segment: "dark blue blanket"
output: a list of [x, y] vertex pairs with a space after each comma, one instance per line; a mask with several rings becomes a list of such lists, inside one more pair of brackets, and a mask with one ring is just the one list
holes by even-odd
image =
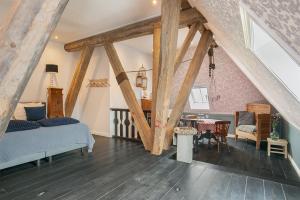
[[74, 124], [79, 123], [79, 121], [75, 119], [66, 117], [62, 117], [64, 118], [55, 118], [39, 120], [38, 122], [41, 126], [46, 127], [60, 126], [63, 125]]
[[27, 130], [36, 129], [40, 127], [40, 124], [36, 122], [21, 120], [11, 120], [9, 123], [8, 127], [7, 128], [6, 132], [10, 132], [21, 131]]

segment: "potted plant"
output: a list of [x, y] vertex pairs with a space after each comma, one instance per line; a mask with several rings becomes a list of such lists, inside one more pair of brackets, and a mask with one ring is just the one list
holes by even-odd
[[272, 131], [270, 135], [271, 139], [274, 140], [278, 140], [279, 138], [280, 121], [280, 117], [281, 118], [279, 113], [274, 113], [272, 116]]

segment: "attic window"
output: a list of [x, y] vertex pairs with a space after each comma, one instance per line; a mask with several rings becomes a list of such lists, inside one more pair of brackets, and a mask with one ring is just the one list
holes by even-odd
[[191, 91], [189, 98], [189, 102], [190, 106], [191, 109], [195, 109], [208, 110], [209, 108], [208, 91], [206, 87], [194, 87]]
[[275, 75], [277, 79], [281, 81], [284, 86], [295, 96], [298, 101], [300, 101], [300, 90], [299, 83], [300, 71], [300, 67], [286, 51], [257, 23], [251, 17], [243, 7], [240, 7], [242, 21], [244, 34], [245, 43], [246, 47], [250, 49], [256, 56], [265, 66], [267, 69]]

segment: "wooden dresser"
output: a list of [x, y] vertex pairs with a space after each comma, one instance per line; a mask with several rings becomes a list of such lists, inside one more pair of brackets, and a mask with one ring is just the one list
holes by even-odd
[[62, 88], [48, 88], [48, 92], [47, 109], [47, 114], [48, 118], [51, 118], [64, 117], [63, 110], [63, 97]]
[[141, 99], [141, 105], [143, 110], [147, 110], [151, 111], [152, 107], [152, 100], [150, 99]]

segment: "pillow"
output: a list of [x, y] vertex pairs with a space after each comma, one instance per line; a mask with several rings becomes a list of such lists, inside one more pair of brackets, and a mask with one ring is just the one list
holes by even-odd
[[26, 114], [28, 122], [29, 121], [36, 121], [41, 120], [46, 118], [46, 110], [45, 106], [41, 106], [43, 107], [25, 107]]
[[71, 124], [75, 124], [80, 122], [80, 121], [75, 119], [66, 117], [61, 117], [63, 118], [55, 118], [39, 120], [38, 122], [41, 126], [46, 127], [58, 126]]
[[6, 132], [10, 132], [21, 131], [35, 129], [39, 128], [40, 126], [37, 122], [33, 122], [22, 120], [11, 120], [8, 125]]
[[241, 131], [249, 133], [252, 133], [256, 132], [256, 126], [254, 125], [241, 125], [236, 128], [240, 131]]
[[18, 103], [15, 110], [13, 117], [14, 119], [19, 120], [27, 120], [26, 113], [24, 107], [38, 107], [45, 106], [41, 103]]
[[239, 113], [238, 127], [240, 125], [255, 125], [255, 116], [254, 116], [255, 114], [253, 112], [241, 111]]

